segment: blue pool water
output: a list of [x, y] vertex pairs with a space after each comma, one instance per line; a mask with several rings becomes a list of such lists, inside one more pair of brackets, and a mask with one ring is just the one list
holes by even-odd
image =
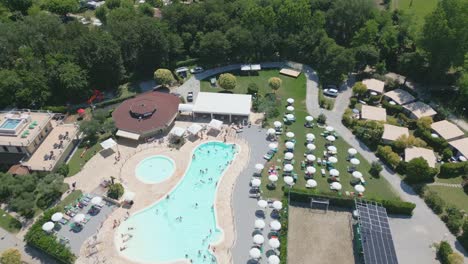
[[21, 121], [20, 119], [7, 119], [1, 124], [0, 128], [7, 129], [15, 129]]
[[[236, 146], [219, 142], [209, 142], [199, 146], [194, 150], [192, 162], [179, 184], [171, 191], [169, 195], [151, 206], [133, 215], [119, 226], [116, 239], [121, 241], [128, 239], [128, 233], [133, 236], [124, 244], [127, 248], [120, 252], [130, 259], [141, 262], [168, 262], [183, 259], [187, 256], [195, 263], [216, 263], [208, 249], [208, 245], [214, 243], [221, 237], [222, 233], [217, 227], [214, 206], [217, 184], [223, 173], [235, 156]], [[178, 220], [179, 216], [183, 219]]]
[[157, 155], [153, 156], [147, 158], [143, 160], [137, 165], [135, 173], [137, 178], [145, 183], [153, 184], [161, 182], [168, 178], [173, 174], [175, 170], [175, 166], [173, 161], [169, 158], [164, 156]]

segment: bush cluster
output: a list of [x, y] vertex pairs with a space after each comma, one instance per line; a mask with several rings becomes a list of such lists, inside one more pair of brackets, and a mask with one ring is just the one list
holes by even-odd
[[464, 162], [450, 163], [445, 163], [441, 165], [439, 177], [444, 178], [454, 178], [459, 176], [468, 175], [468, 161]]
[[400, 157], [397, 153], [393, 152], [392, 148], [389, 146], [383, 146], [379, 145], [377, 148], [377, 150], [376, 155], [381, 159], [388, 165], [394, 169], [400, 164]]

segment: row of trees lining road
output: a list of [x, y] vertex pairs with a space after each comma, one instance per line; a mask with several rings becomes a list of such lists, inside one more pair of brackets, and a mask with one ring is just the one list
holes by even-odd
[[[189, 5], [177, 3], [162, 7], [162, 19], [151, 18], [147, 6], [136, 8], [131, 0], [109, 0], [94, 13], [105, 24], [99, 28], [85, 26], [69, 18], [64, 19], [64, 14], [74, 10], [77, 0], [0, 0], [0, 106], [13, 105], [21, 107], [39, 107], [47, 105], [62, 105], [68, 102], [83, 102], [93, 89], [111, 90], [131, 78], [142, 76], [149, 77], [156, 68], [175, 68], [178, 61], [198, 59], [200, 63], [208, 67], [234, 62], [253, 62], [286, 59], [298, 61], [308, 64], [318, 71], [322, 83], [329, 84], [339, 84], [350, 71], [362, 71], [367, 66], [373, 66], [381, 72], [389, 70], [403, 73], [417, 79], [458, 85], [451, 91], [461, 105], [468, 101], [468, 70], [463, 59], [468, 50], [468, 15], [468, 2], [464, 0], [441, 0], [435, 11], [428, 16], [422, 29], [417, 28], [412, 16], [401, 11], [378, 10], [372, 0], [209, 0]], [[161, 6], [161, 0], [147, 1], [150, 6]]]

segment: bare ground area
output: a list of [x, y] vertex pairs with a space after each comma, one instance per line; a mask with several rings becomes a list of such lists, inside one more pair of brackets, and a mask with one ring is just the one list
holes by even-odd
[[353, 246], [350, 220], [351, 216], [351, 212], [329, 210], [326, 214], [324, 210], [314, 210], [303, 207], [289, 206], [289, 213], [288, 248], [288, 263], [295, 264], [300, 264], [304, 263], [311, 264], [326, 264], [347, 263], [354, 264], [355, 260], [353, 252]]

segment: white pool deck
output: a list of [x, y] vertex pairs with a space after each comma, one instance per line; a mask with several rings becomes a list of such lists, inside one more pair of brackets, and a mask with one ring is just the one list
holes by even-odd
[[[68, 183], [76, 182], [76, 186], [84, 192], [92, 192], [104, 179], [108, 179], [113, 176], [131, 191], [136, 193], [133, 206], [129, 210], [122, 208], [115, 210], [97, 231], [97, 235], [87, 240], [81, 248], [80, 255], [76, 263], [134, 263], [120, 254], [120, 239], [115, 239], [116, 233], [113, 224], [114, 220], [124, 221], [128, 211], [130, 215], [151, 205], [156, 201], [163, 198], [178, 184], [189, 165], [193, 149], [202, 143], [215, 140], [223, 141], [226, 134], [225, 130], [216, 137], [204, 135], [204, 139], [199, 139], [194, 142], [187, 141], [179, 150], [174, 150], [156, 142], [135, 147], [119, 143], [118, 148], [114, 148], [116, 152], [120, 150], [121, 160], [116, 163], [114, 154], [106, 157], [99, 154], [95, 155], [85, 166], [81, 172], [74, 176], [66, 179]], [[248, 145], [244, 140], [236, 137], [234, 131], [230, 130], [226, 137], [227, 143], [234, 143], [239, 145], [240, 151], [235, 159], [222, 178], [217, 191], [220, 195], [216, 196], [215, 206], [217, 214], [217, 221], [224, 233], [223, 240], [214, 245], [216, 258], [218, 263], [232, 263], [231, 249], [235, 241], [234, 219], [232, 205], [232, 193], [237, 178], [248, 163], [250, 150]], [[153, 155], [164, 155], [174, 160], [176, 168], [174, 174], [166, 181], [155, 184], [146, 184], [137, 179], [134, 172], [137, 165], [143, 159]], [[185, 260], [171, 263], [191, 263]]]

